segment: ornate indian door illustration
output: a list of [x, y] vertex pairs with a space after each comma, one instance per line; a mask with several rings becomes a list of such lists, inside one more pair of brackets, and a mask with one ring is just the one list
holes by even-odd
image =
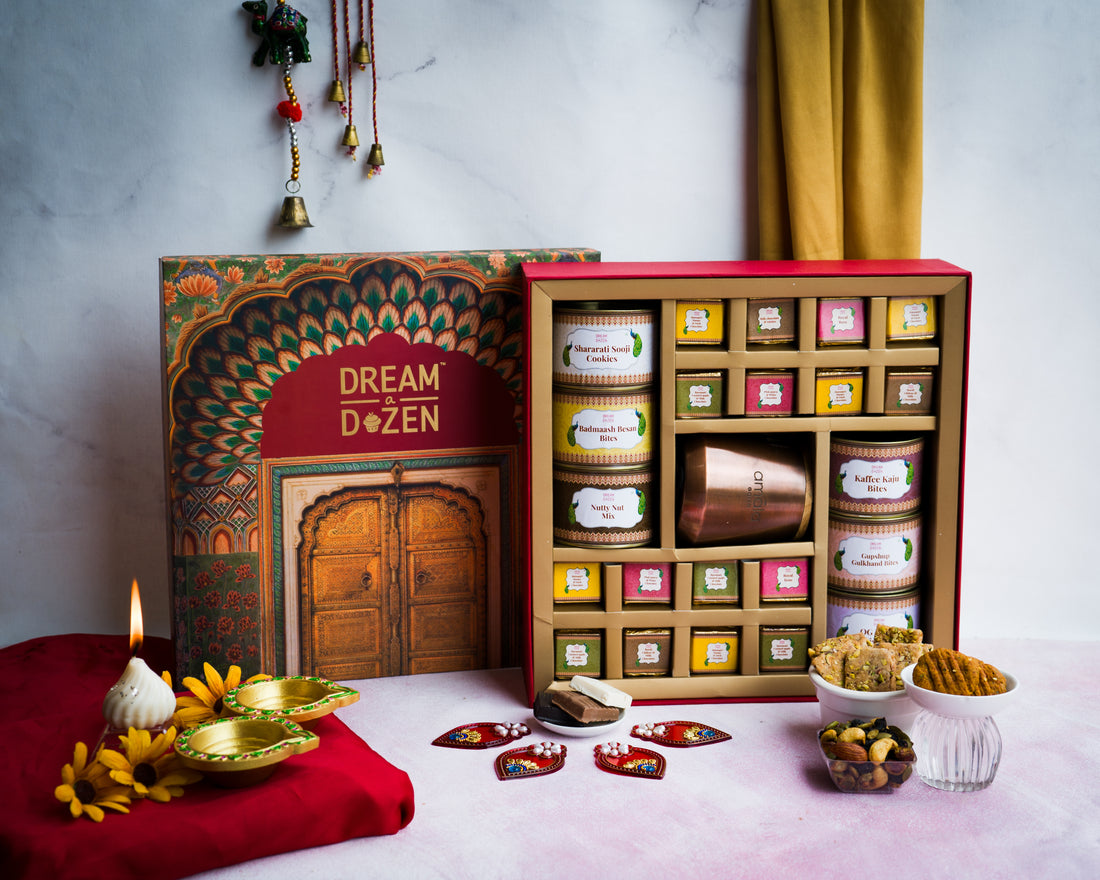
[[398, 474], [397, 485], [347, 488], [319, 500], [303, 515], [299, 559], [301, 655], [301, 673], [335, 680], [483, 668], [487, 657], [486, 596], [486, 546], [480, 505], [462, 491], [435, 484], [401, 486]]

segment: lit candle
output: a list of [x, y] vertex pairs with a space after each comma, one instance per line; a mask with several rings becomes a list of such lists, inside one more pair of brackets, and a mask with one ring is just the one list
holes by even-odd
[[130, 647], [132, 656], [119, 680], [108, 691], [103, 703], [103, 713], [109, 728], [119, 731], [124, 731], [131, 727], [138, 729], [154, 729], [165, 726], [175, 711], [176, 699], [171, 687], [159, 676], [155, 674], [137, 654], [141, 647], [143, 639], [143, 623], [137, 579], [132, 583], [131, 596]]

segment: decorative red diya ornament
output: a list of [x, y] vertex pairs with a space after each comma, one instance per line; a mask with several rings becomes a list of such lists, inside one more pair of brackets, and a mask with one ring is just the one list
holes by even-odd
[[648, 740], [652, 742], [675, 747], [690, 747], [721, 742], [732, 738], [729, 734], [704, 724], [687, 721], [669, 721], [653, 724], [643, 724], [635, 725], [631, 732], [632, 736]]
[[530, 733], [529, 727], [520, 723], [504, 723], [482, 722], [477, 723], [461, 725], [437, 737], [431, 744], [439, 746], [466, 749], [482, 749], [496, 747], [517, 740]]
[[549, 774], [557, 771], [563, 766], [567, 751], [567, 746], [549, 742], [542, 742], [524, 747], [509, 750], [499, 755], [495, 761], [495, 769], [498, 779], [503, 780]]
[[662, 779], [664, 774], [666, 763], [664, 757], [656, 752], [622, 743], [607, 743], [595, 746], [594, 753], [596, 766], [607, 772], [645, 778]]

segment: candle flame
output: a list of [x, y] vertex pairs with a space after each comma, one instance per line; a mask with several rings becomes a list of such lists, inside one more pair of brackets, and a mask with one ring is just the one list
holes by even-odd
[[132, 583], [131, 596], [130, 629], [129, 644], [132, 656], [136, 656], [142, 646], [143, 638], [143, 621], [138, 583], [135, 577]]

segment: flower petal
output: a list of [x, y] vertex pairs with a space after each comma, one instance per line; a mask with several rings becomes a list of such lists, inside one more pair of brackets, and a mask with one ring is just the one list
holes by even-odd
[[[204, 704], [211, 708], [218, 699], [203, 682], [196, 678], [188, 677], [183, 680], [184, 685]], [[180, 699], [176, 702], [179, 706]], [[187, 698], [180, 698], [181, 700]]]
[[101, 808], [93, 804], [89, 804], [84, 806], [84, 814], [97, 823], [102, 821], [104, 817], [104, 813]]
[[69, 809], [70, 813], [73, 818], [79, 818], [83, 811], [83, 806], [79, 800], [74, 797], [69, 803]]
[[228, 674], [224, 682], [224, 689], [223, 693], [227, 693], [240, 684], [242, 671], [239, 666], [234, 664], [229, 667]]
[[69, 803], [75, 798], [75, 791], [71, 785], [72, 784], [63, 784], [56, 787], [54, 791], [54, 795], [56, 799], [64, 803]]
[[213, 666], [208, 662], [204, 662], [204, 672], [209, 690], [220, 697], [225, 695], [226, 690], [225, 684], [221, 676]]
[[125, 770], [129, 770], [131, 766], [130, 762], [120, 753], [111, 749], [102, 749], [98, 756], [98, 761], [105, 766], [116, 771]]

